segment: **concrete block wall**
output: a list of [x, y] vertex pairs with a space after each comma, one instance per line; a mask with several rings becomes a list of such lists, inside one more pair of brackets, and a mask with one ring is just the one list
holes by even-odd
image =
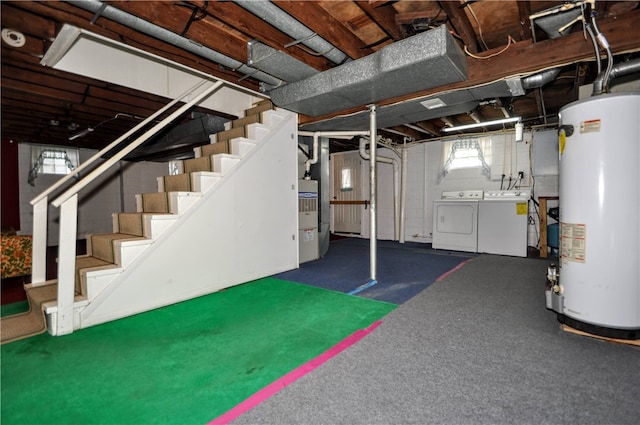
[[[492, 142], [492, 174], [489, 179], [477, 169], [454, 170], [441, 180], [438, 179], [442, 160], [442, 145], [439, 141], [423, 143], [409, 147], [405, 219], [405, 241], [410, 242], [430, 243], [432, 239], [433, 201], [440, 198], [443, 191], [471, 190], [499, 190], [503, 173], [507, 176], [503, 186], [506, 190], [509, 173], [515, 179], [519, 171], [524, 171], [525, 177], [519, 188], [532, 191], [536, 200], [540, 196], [554, 196], [558, 194], [557, 133], [554, 129], [553, 130], [525, 131], [523, 142], [515, 142], [514, 132], [493, 133]], [[378, 239], [393, 240], [393, 172], [391, 164], [379, 164], [377, 170], [378, 192], [377, 204], [378, 226]], [[537, 246], [539, 234], [538, 219], [533, 202], [530, 202], [530, 215], [534, 224], [529, 224], [528, 237], [530, 246]], [[363, 161], [361, 172], [362, 176], [363, 193], [369, 194], [369, 161]], [[362, 238], [369, 238], [369, 210], [362, 210]], [[397, 157], [395, 153], [387, 149], [381, 148], [377, 150], [379, 156]]]
[[[135, 193], [150, 192], [157, 191], [156, 176], [167, 174], [168, 167], [166, 163], [139, 162], [135, 163], [122, 161], [119, 166], [114, 167], [82, 191], [79, 196], [78, 223], [78, 238], [83, 239], [87, 234], [112, 232], [112, 223], [111, 214], [115, 212], [135, 211]], [[61, 176], [46, 174], [41, 174], [35, 181], [35, 186], [29, 185], [27, 181], [29, 172], [31, 168], [31, 151], [30, 144], [19, 144], [18, 160], [19, 164], [20, 234], [32, 234], [33, 224], [33, 208], [30, 201], [57, 181]], [[48, 246], [58, 246], [59, 228], [59, 209], [49, 206]], [[97, 152], [93, 149], [79, 149], [80, 163], [84, 162]]]

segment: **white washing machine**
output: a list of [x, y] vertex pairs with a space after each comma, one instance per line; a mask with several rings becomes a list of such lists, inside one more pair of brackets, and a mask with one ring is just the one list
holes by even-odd
[[434, 201], [432, 241], [432, 247], [436, 249], [442, 249], [471, 252], [477, 252], [478, 244], [478, 205], [483, 196], [483, 191], [476, 190], [443, 192], [440, 200]]
[[512, 256], [527, 257], [528, 243], [527, 239], [528, 225], [528, 203], [530, 196], [530, 192], [525, 190], [505, 190], [501, 191], [488, 191], [484, 192], [483, 200], [479, 202], [478, 215], [478, 252]]

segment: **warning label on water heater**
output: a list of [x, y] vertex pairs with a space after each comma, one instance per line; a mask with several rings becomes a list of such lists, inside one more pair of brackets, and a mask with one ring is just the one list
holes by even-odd
[[596, 119], [592, 120], [582, 121], [580, 124], [580, 133], [600, 132], [601, 123], [601, 119]]
[[585, 262], [586, 244], [586, 225], [584, 224], [561, 223], [561, 260], [563, 264], [565, 264], [570, 261], [583, 263]]

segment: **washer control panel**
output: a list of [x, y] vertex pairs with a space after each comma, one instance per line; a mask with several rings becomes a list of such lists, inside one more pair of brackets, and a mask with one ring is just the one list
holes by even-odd
[[463, 190], [459, 191], [442, 191], [442, 199], [473, 199], [478, 200], [483, 199], [484, 192], [480, 190]]
[[526, 190], [499, 190], [495, 191], [484, 191], [484, 200], [518, 200], [525, 201], [530, 198], [530, 191]]

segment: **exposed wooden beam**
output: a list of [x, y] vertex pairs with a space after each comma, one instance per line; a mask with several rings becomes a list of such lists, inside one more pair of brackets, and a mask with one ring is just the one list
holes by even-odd
[[518, 1], [517, 3], [519, 16], [521, 27], [519, 35], [521, 40], [527, 40], [532, 38], [531, 28], [530, 27], [531, 23], [529, 17], [532, 13], [530, 3], [529, 1]]
[[346, 54], [353, 59], [361, 58], [374, 52], [371, 48], [366, 48], [364, 43], [340, 21], [336, 19], [321, 6], [320, 2], [312, 1], [295, 1], [275, 0], [274, 3], [279, 7]]
[[417, 20], [422, 19], [426, 19], [430, 20], [435, 17], [433, 13], [426, 11], [422, 11], [420, 12], [399, 13], [395, 15], [395, 20], [396, 24], [410, 24]]
[[460, 3], [452, 1], [440, 1], [438, 2], [445, 12], [449, 19], [450, 24], [457, 35], [462, 41], [470, 53], [476, 53], [480, 51], [475, 31], [463, 9], [459, 8]]
[[[56, 24], [51, 20], [35, 14], [30, 14], [26, 15], [20, 12], [21, 8], [28, 5], [20, 4], [23, 2], [1, 2], [1, 22], [3, 28], [19, 29], [22, 33], [42, 40], [55, 38], [56, 32]], [[7, 46], [3, 42], [3, 49]]]
[[244, 74], [231, 70], [223, 68], [194, 54], [185, 51], [179, 48], [138, 32], [125, 26], [101, 17], [94, 25], [89, 24], [94, 15], [70, 3], [55, 1], [40, 2], [36, 1], [11, 2], [18, 9], [23, 10], [15, 13], [30, 13], [29, 17], [25, 16], [21, 19], [29, 20], [31, 15], [49, 16], [58, 28], [66, 23], [118, 41], [180, 63], [219, 78], [231, 81], [253, 90], [259, 90], [258, 82], [251, 78], [243, 78]]
[[433, 136], [438, 137], [440, 136], [440, 131], [441, 127], [436, 126], [433, 122], [429, 121], [421, 121], [414, 124]]
[[397, 0], [368, 0], [369, 5], [373, 6], [371, 7], [376, 7], [392, 3]]
[[[595, 57], [592, 43], [584, 38], [582, 32], [570, 34], [564, 37], [533, 43], [530, 39], [514, 43], [505, 51], [498, 55], [486, 60], [467, 58], [468, 68], [468, 78], [464, 81], [385, 100], [377, 103], [379, 107], [418, 98], [429, 96], [447, 91], [461, 89], [487, 83], [511, 76], [530, 73], [557, 66], [575, 63], [586, 60], [590, 60]], [[637, 24], [640, 20], [640, 10], [635, 10], [616, 18], [600, 20], [599, 26], [602, 33], [605, 34], [613, 52], [618, 52], [640, 51], [640, 28]], [[299, 116], [299, 123], [304, 124], [326, 120], [338, 115], [352, 114], [364, 110], [365, 105], [336, 113], [317, 117]], [[488, 56], [504, 49], [497, 48], [483, 53]]]
[[375, 6], [368, 2], [357, 2], [357, 5], [388, 35], [395, 41], [405, 38], [405, 36], [397, 25], [395, 18], [397, 13], [394, 7], [390, 4], [377, 5]]
[[[161, 1], [127, 1], [112, 4], [112, 6], [159, 26], [176, 34], [176, 36], [180, 35], [192, 15], [190, 10], [173, 2]], [[193, 22], [185, 36], [189, 39], [208, 47], [215, 45], [215, 50], [242, 63], [246, 62], [247, 56], [247, 43], [251, 38], [238, 32], [226, 31], [223, 27], [213, 24], [209, 18]]]
[[[285, 48], [293, 39], [267, 23], [263, 20], [247, 11], [233, 2], [209, 1], [203, 11], [213, 18], [246, 35], [251, 39], [255, 39], [277, 50], [284, 51], [296, 59], [306, 63], [310, 66], [320, 71], [329, 69], [331, 66], [328, 60], [321, 57], [314, 56], [301, 49], [295, 48]], [[188, 4], [200, 5], [204, 7], [202, 2], [188, 2]], [[243, 61], [247, 62], [246, 52]]]
[[402, 125], [399, 126], [393, 126], [388, 129], [398, 132], [407, 137], [410, 137], [415, 140], [419, 140], [423, 138], [426, 135], [412, 128]]

